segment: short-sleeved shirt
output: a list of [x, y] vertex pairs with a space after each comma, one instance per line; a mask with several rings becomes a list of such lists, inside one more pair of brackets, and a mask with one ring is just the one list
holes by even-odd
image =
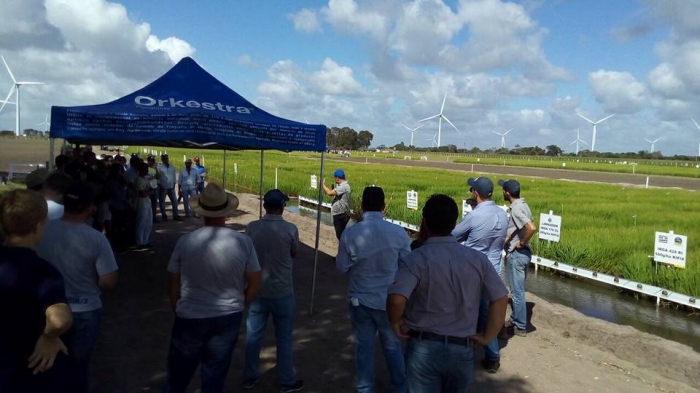
[[67, 303], [63, 281], [60, 273], [48, 262], [37, 255], [33, 250], [26, 248], [0, 246], [0, 309], [4, 319], [0, 326], [0, 366], [27, 367], [27, 360], [33, 351], [35, 344], [45, 327], [46, 318], [45, 312], [52, 305], [63, 303]]
[[508, 218], [505, 212], [492, 201], [483, 201], [458, 224], [452, 232], [452, 235], [465, 246], [473, 248], [487, 255], [497, 272], [501, 273], [501, 256], [506, 238], [508, 225]]
[[174, 188], [176, 180], [176, 172], [175, 167], [171, 164], [167, 165], [163, 164], [158, 164], [158, 169], [161, 175], [158, 181], [159, 186], [168, 189]]
[[194, 189], [198, 181], [199, 175], [196, 170], [192, 167], [188, 172], [187, 168], [183, 168], [179, 174], [178, 183], [182, 188], [184, 190], [190, 190]]
[[158, 188], [158, 179], [156, 179], [156, 176], [158, 171], [156, 167], [151, 167], [149, 166], [148, 170], [147, 179], [149, 183], [150, 188], [154, 189]]
[[50, 200], [47, 200], [48, 213], [47, 218], [49, 220], [53, 220], [62, 218], [64, 211], [64, 206], [60, 204]]
[[393, 283], [398, 266], [399, 258], [408, 255], [410, 251], [410, 240], [405, 230], [397, 225], [384, 221], [382, 213], [378, 212], [364, 212], [363, 220], [345, 230], [342, 234], [336, 259], [336, 267], [340, 272], [349, 274], [349, 281], [348, 296], [357, 298], [359, 302], [366, 307], [378, 310], [386, 310], [387, 288]]
[[342, 181], [334, 190], [336, 195], [335, 195], [332, 203], [331, 210], [332, 215], [345, 214], [349, 214], [351, 209], [350, 207], [351, 197], [351, 191], [349, 183], [346, 181]]
[[283, 219], [282, 215], [272, 214], [267, 214], [260, 220], [249, 222], [245, 233], [252, 239], [261, 268], [262, 278], [262, 286], [260, 297], [267, 298], [279, 298], [294, 294], [293, 283], [293, 260], [291, 253], [296, 253], [299, 246], [299, 236], [297, 227]]
[[73, 312], [85, 312], [99, 309], [103, 306], [100, 298], [101, 292], [98, 283], [98, 277], [107, 274], [117, 271], [118, 267], [110, 244], [104, 235], [86, 224], [69, 222], [61, 220], [48, 221], [45, 231], [39, 244], [36, 249], [38, 255], [52, 264], [63, 276], [68, 304]]
[[199, 176], [198, 175], [198, 179], [197, 183], [202, 183], [204, 182], [204, 178], [202, 175], [206, 173], [206, 169], [205, 166], [197, 164], [196, 163], [193, 167], [197, 172]]
[[248, 237], [229, 228], [207, 226], [182, 236], [178, 241], [172, 254], [167, 270], [171, 273], [181, 274], [180, 297], [176, 306], [176, 315], [182, 318], [193, 319], [217, 317], [244, 311], [245, 302], [246, 272], [256, 272], [261, 270], [252, 240]]
[[[509, 238], [512, 233], [514, 233], [509, 244], [507, 245], [507, 251], [512, 252], [524, 234], [524, 227], [529, 222], [534, 222], [533, 216], [529, 207], [523, 198], [519, 198], [512, 202], [510, 209], [510, 217], [508, 227], [508, 234]], [[528, 244], [523, 246], [529, 248]]]
[[483, 296], [491, 302], [507, 295], [506, 287], [491, 263], [483, 253], [459, 244], [453, 236], [428, 238], [424, 245], [412, 252], [400, 261], [395, 280], [387, 293], [402, 295], [408, 299], [407, 305], [403, 318], [406, 325], [411, 329], [458, 337], [467, 337], [476, 333], [480, 301]]

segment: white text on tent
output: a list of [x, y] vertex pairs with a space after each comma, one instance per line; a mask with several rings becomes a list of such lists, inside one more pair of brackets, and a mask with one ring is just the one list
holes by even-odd
[[250, 114], [251, 112], [250, 108], [244, 107], [238, 107], [229, 105], [225, 105], [219, 102], [213, 103], [206, 102], [200, 103], [201, 102], [191, 100], [184, 102], [184, 100], [175, 100], [174, 98], [164, 99], [156, 99], [146, 96], [138, 96], [134, 98], [137, 105], [148, 106], [152, 106], [156, 105], [160, 107], [168, 106], [172, 108], [178, 107], [183, 108], [189, 107], [190, 108], [202, 108], [208, 110], [218, 110], [224, 112], [230, 112], [235, 111], [242, 114]]

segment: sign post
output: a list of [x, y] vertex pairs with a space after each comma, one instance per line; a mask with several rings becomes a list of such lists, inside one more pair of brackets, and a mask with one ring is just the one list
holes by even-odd
[[553, 211], [550, 210], [548, 214], [542, 213], [540, 215], [540, 220], [538, 234], [539, 239], [548, 241], [549, 242], [560, 242], [561, 226], [561, 216], [553, 215]]
[[687, 236], [675, 234], [672, 230], [667, 233], [661, 232], [655, 232], [654, 261], [655, 262], [657, 271], [658, 271], [658, 264], [661, 263], [684, 269], [686, 266], [687, 244]]
[[317, 175], [316, 177], [316, 175], [311, 175], [310, 178], [310, 188], [315, 189], [319, 188], [318, 187]]
[[418, 193], [413, 190], [409, 190], [411, 191], [407, 191], [407, 207], [408, 209], [417, 210], [418, 208]]

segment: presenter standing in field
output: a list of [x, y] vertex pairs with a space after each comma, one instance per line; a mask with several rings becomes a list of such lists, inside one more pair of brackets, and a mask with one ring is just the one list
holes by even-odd
[[337, 239], [339, 240], [348, 223], [350, 216], [351, 189], [349, 184], [346, 180], [345, 172], [341, 169], [337, 169], [333, 174], [335, 182], [338, 185], [333, 189], [328, 188], [325, 183], [325, 177], [323, 180], [323, 189], [326, 194], [333, 197], [331, 211], [333, 218], [333, 222]]
[[514, 327], [514, 334], [523, 337], [527, 336], [527, 312], [525, 296], [525, 281], [528, 267], [532, 254], [529, 245], [529, 241], [535, 233], [536, 229], [531, 211], [524, 198], [520, 197], [520, 185], [518, 181], [513, 179], [505, 181], [500, 179], [498, 183], [503, 189], [503, 198], [511, 203], [511, 209], [508, 227], [508, 233], [505, 244], [507, 269], [507, 273], [512, 295], [512, 313], [509, 321], [506, 321], [506, 328]]
[[197, 180], [196, 193], [201, 194], [204, 188], [205, 184], [205, 179], [207, 175], [205, 166], [201, 165], [199, 157], [194, 157], [194, 168], [197, 172], [199, 176]]

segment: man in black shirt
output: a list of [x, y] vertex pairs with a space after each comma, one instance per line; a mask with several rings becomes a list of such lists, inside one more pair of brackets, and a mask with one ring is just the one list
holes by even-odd
[[39, 193], [29, 190], [15, 190], [7, 193], [0, 199], [0, 225], [6, 237], [4, 243], [0, 248], [0, 313], [3, 317], [0, 327], [0, 392], [57, 392], [65, 391], [59, 377], [65, 373], [55, 368], [66, 366], [66, 348], [60, 337], [72, 325], [72, 316], [65, 297], [65, 291], [61, 275], [50, 263], [38, 257], [34, 250], [43, 233], [47, 218], [47, 204]]

